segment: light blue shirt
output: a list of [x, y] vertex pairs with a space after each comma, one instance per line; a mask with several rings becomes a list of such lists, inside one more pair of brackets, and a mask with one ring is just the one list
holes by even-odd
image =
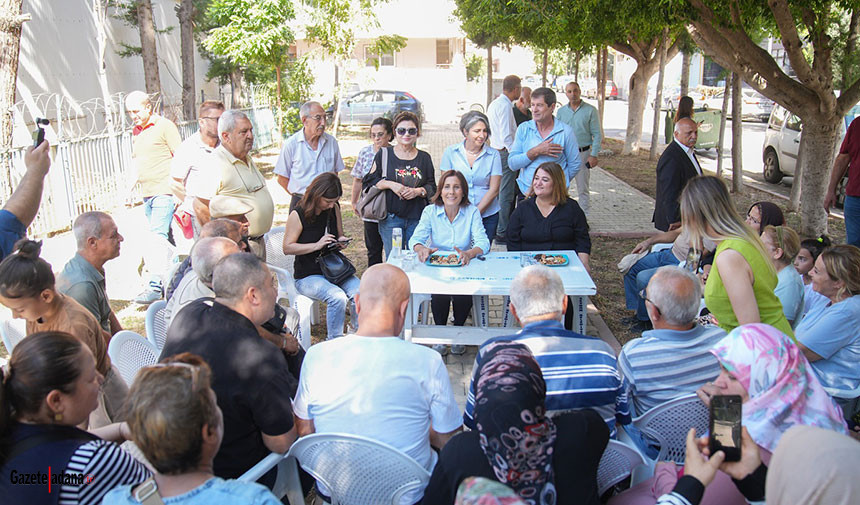
[[[572, 129], [566, 124], [554, 118], [553, 130], [545, 137], [541, 137], [534, 120], [523, 122], [517, 129], [515, 140], [508, 159], [508, 165], [511, 170], [520, 171], [517, 181], [518, 187], [523, 194], [527, 193], [531, 185], [534, 174], [538, 166], [546, 162], [555, 162], [559, 164], [567, 175], [568, 185], [580, 168], [581, 162], [579, 157], [578, 144]], [[531, 149], [547, 139], [552, 139], [553, 143], [561, 145], [563, 150], [557, 157], [542, 155], [532, 160], [528, 159], [527, 152]]]
[[341, 172], [345, 167], [336, 139], [327, 133], [323, 133], [318, 142], [317, 149], [313, 150], [305, 139], [303, 128], [291, 136], [285, 141], [284, 146], [276, 161], [274, 173], [289, 178], [288, 189], [291, 194], [303, 194], [314, 178], [325, 172]]
[[811, 312], [816, 311], [830, 303], [830, 299], [823, 295], [817, 292], [813, 288], [813, 284], [810, 283], [804, 286], [803, 312], [803, 316]]
[[[448, 170], [457, 170], [463, 174], [468, 184], [468, 197], [471, 202], [476, 205], [480, 202], [489, 190], [491, 176], [502, 176], [501, 157], [497, 150], [485, 144], [473, 165], [469, 166], [466, 155], [464, 141], [447, 147], [441, 160], [440, 169], [442, 173]], [[500, 211], [500, 203], [497, 195], [481, 214], [483, 217], [492, 216]]]
[[409, 242], [409, 250], [418, 244], [445, 251], [453, 251], [455, 247], [465, 251], [473, 247], [479, 247], [483, 253], [487, 253], [491, 247], [485, 231], [480, 214], [476, 206], [472, 204], [460, 208], [453, 221], [449, 220], [445, 212], [444, 206], [431, 204], [425, 207], [419, 222]]
[[577, 140], [578, 145], [582, 147], [591, 146], [590, 152], [592, 157], [597, 157], [601, 149], [602, 137], [600, 127], [600, 123], [597, 109], [593, 106], [581, 100], [579, 107], [574, 111], [569, 104], [560, 108], [556, 113], [556, 118], [570, 126], [573, 130]]
[[824, 387], [850, 391], [860, 387], [860, 326], [860, 295], [855, 295], [838, 303], [827, 305], [811, 311], [802, 319], [795, 331], [796, 339], [809, 349], [823, 358], [810, 364]]
[[[164, 505], [231, 505], [236, 504], [259, 505], [280, 505], [281, 503], [266, 487], [260, 484], [233, 480], [225, 480], [214, 476], [201, 485], [185, 493], [163, 499]], [[132, 485], [125, 485], [113, 489], [104, 496], [102, 504], [121, 505], [140, 505], [140, 502], [133, 498], [131, 491]]]
[[785, 317], [791, 324], [792, 328], [796, 328], [802, 315], [804, 306], [804, 287], [802, 279], [800, 275], [796, 270], [793, 265], [788, 265], [778, 272], [778, 283], [774, 291], [775, 294], [782, 304]]

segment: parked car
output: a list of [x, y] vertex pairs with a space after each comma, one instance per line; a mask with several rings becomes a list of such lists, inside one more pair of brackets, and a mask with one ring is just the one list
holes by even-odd
[[[764, 96], [752, 89], [742, 89], [742, 101], [741, 108], [743, 121], [755, 121], [768, 122], [774, 107], [774, 102], [770, 99]], [[724, 90], [719, 90], [712, 96], [702, 100], [704, 106], [710, 109], [722, 109]], [[727, 114], [727, 119], [732, 117], [731, 102], [729, 104]]]
[[[607, 80], [605, 87], [605, 98], [609, 100], [616, 100], [619, 98], [618, 89], [615, 84], [613, 80]], [[582, 90], [586, 97], [587, 98], [597, 98], [597, 84], [593, 80], [589, 84], [588, 88]]]
[[[422, 123], [424, 119], [424, 112], [422, 103], [408, 92], [387, 90], [366, 90], [354, 94], [344, 99], [341, 108], [340, 123], [346, 125], [368, 125], [377, 117], [381, 116], [393, 119], [395, 115], [402, 111], [414, 112]], [[327, 117], [332, 120], [335, 113], [335, 106], [331, 105], [326, 112]]]
[[[799, 117], [780, 106], [774, 106], [769, 119], [763, 147], [763, 177], [767, 182], [776, 183], [780, 182], [784, 176], [794, 176], [802, 131], [802, 125]], [[847, 127], [854, 118], [860, 115], [860, 104], [853, 107], [845, 117], [841, 128], [840, 139], [837, 144], [834, 156], [838, 155], [838, 151], [844, 137]], [[837, 189], [837, 205], [841, 207], [844, 203], [847, 174], [840, 182]]]

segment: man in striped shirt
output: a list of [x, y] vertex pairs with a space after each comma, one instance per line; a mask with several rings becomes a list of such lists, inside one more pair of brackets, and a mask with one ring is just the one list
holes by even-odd
[[600, 339], [565, 330], [562, 323], [568, 299], [564, 292], [561, 278], [549, 268], [539, 264], [522, 269], [511, 283], [510, 310], [523, 329], [515, 334], [489, 339], [479, 349], [472, 375], [464, 416], [464, 424], [475, 430], [473, 418], [477, 373], [482, 363], [486, 346], [495, 341], [514, 341], [524, 344], [531, 350], [540, 366], [547, 388], [545, 403], [549, 416], [557, 415], [567, 411], [590, 408], [600, 414], [610, 429], [610, 434], [614, 439], [616, 422], [626, 426], [631, 420], [626, 394], [627, 386], [615, 365], [616, 359], [612, 348]]
[[640, 415], [657, 405], [682, 395], [693, 393], [703, 384], [716, 378], [720, 371], [718, 360], [708, 351], [727, 334], [717, 326], [702, 326], [696, 323], [702, 292], [701, 283], [695, 275], [683, 268], [676, 266], [663, 266], [656, 271], [643, 292], [646, 308], [654, 329], [643, 333], [641, 338], [635, 339], [625, 344], [618, 358], [618, 367], [629, 385], [629, 391], [636, 414]]

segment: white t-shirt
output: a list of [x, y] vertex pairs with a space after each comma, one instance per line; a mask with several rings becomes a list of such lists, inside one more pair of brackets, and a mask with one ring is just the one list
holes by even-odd
[[[201, 179], [211, 175], [207, 169], [209, 165], [207, 164], [208, 156], [214, 149], [203, 142], [199, 131], [182, 142], [175, 152], [171, 165], [171, 177], [182, 180], [187, 195], [193, 195], [197, 194]], [[194, 215], [192, 198], [186, 198], [180, 206], [180, 209]]]
[[[436, 464], [436, 454], [430, 447], [428, 435], [430, 428], [440, 433], [450, 432], [462, 426], [462, 415], [456, 403], [446, 368], [439, 354], [429, 348], [404, 341], [397, 337], [367, 337], [348, 335], [311, 346], [304, 358], [298, 390], [293, 406], [294, 414], [300, 418], [313, 421], [316, 433], [337, 432], [364, 436], [390, 445], [406, 453], [430, 472]], [[403, 497], [402, 503], [417, 503], [423, 495], [423, 488]]]

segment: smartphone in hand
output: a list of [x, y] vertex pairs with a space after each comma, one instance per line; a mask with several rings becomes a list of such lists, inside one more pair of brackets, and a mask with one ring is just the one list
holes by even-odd
[[32, 146], [35, 148], [39, 146], [43, 142], [45, 137], [45, 133], [44, 126], [49, 125], [49, 120], [47, 119], [37, 117], [35, 122], [36, 128], [33, 132], [34, 145]]
[[725, 454], [725, 461], [739, 461], [741, 457], [742, 407], [742, 398], [738, 395], [715, 395], [710, 399], [709, 440], [710, 455], [722, 450]]

